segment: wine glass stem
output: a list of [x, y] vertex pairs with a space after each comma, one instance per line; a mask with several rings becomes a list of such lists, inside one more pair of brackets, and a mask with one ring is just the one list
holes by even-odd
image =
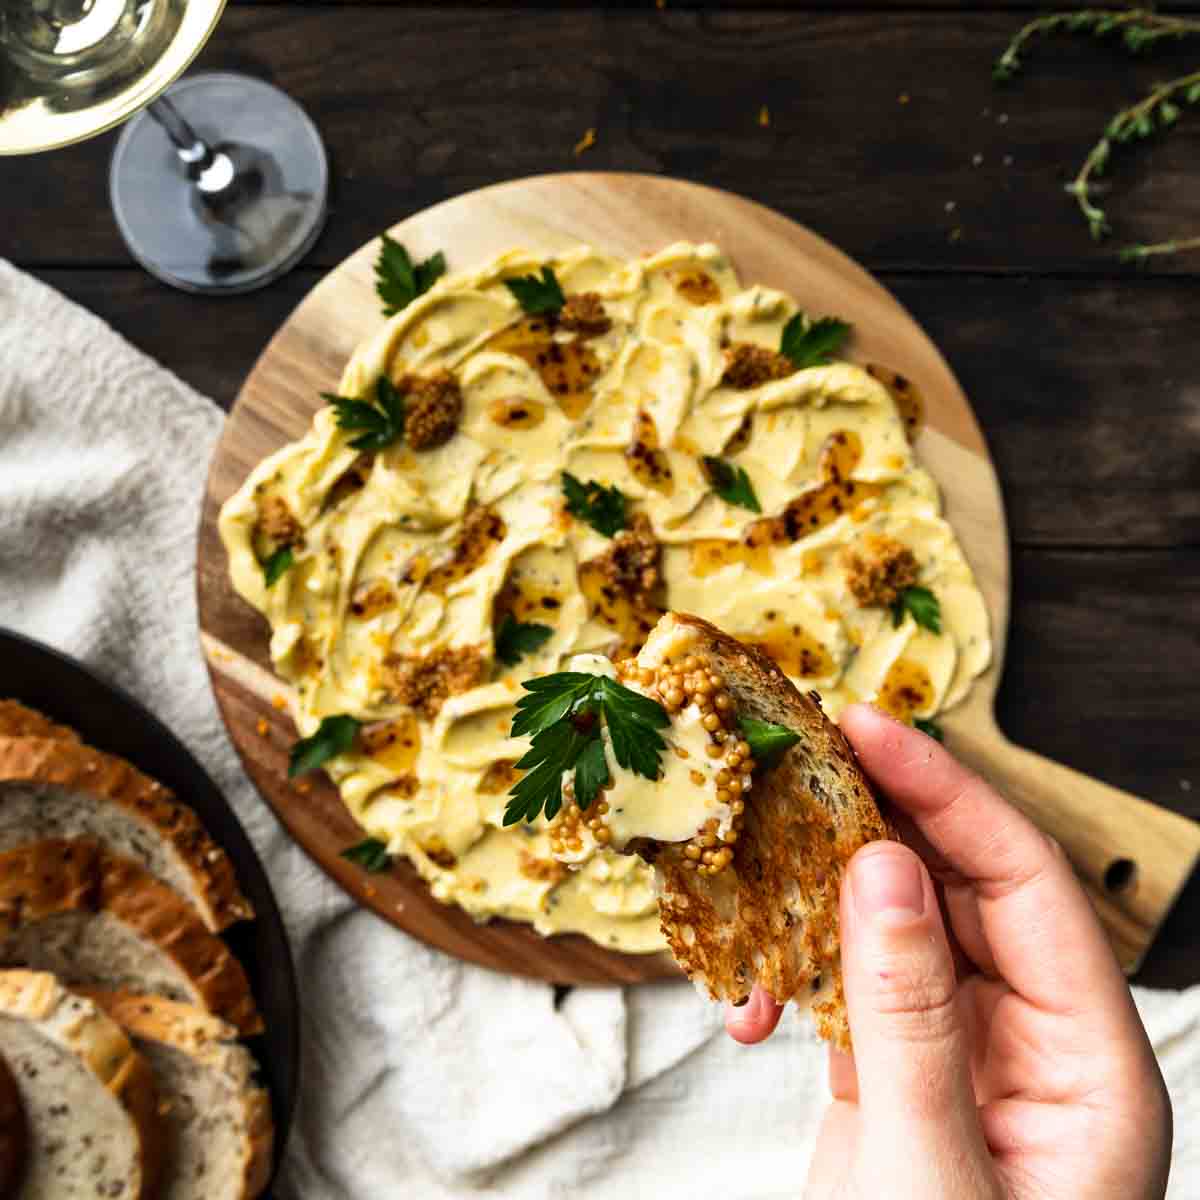
[[174, 146], [181, 160], [191, 171], [202, 172], [212, 165], [214, 155], [210, 147], [199, 137], [166, 96], [162, 94], [148, 106], [148, 113], [163, 129]]

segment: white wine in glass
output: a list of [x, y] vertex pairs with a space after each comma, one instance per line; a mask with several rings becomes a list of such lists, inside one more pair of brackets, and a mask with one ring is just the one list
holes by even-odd
[[225, 0], [0, 0], [0, 154], [25, 154], [69, 145], [125, 122], [110, 166], [110, 195], [118, 225], [132, 255], [157, 278], [188, 291], [233, 294], [264, 286], [290, 269], [316, 241], [327, 215], [328, 164], [320, 136], [303, 110], [274, 86], [250, 77], [220, 72], [196, 74], [169, 88], [202, 48], [221, 14]]

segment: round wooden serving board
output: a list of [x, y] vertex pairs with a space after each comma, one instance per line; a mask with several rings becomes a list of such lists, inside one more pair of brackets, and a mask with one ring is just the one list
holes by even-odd
[[[517, 245], [547, 254], [580, 242], [629, 258], [679, 240], [716, 242], [730, 255], [743, 283], [760, 282], [786, 291], [813, 314], [834, 314], [853, 323], [850, 358], [890, 366], [915, 382], [925, 397], [928, 418], [915, 448], [942, 487], [947, 513], [972, 564], [991, 613], [994, 664], [944, 722], [950, 748], [983, 771], [1064, 846], [1093, 898], [1126, 969], [1135, 970], [1200, 852], [1200, 826], [1014, 746], [999, 731], [992, 713], [1008, 622], [1009, 574], [1005, 519], [996, 475], [968, 400], [939, 352], [895, 299], [860, 267], [807, 229], [743, 198], [699, 186], [651, 176], [573, 173], [517, 181], [466, 194], [410, 218], [389, 231], [418, 259], [443, 249], [451, 271], [469, 268]], [[676, 973], [666, 956], [621, 956], [575, 935], [543, 939], [523, 925], [498, 920], [478, 926], [462, 910], [437, 903], [407, 862], [385, 875], [368, 875], [338, 855], [363, 836], [323, 774], [310, 776], [300, 788], [286, 780], [287, 751], [295, 736], [289, 717], [271, 703], [287, 690], [270, 672], [267, 625], [232, 590], [216, 525], [219, 508], [261, 458], [307, 431], [323, 391], [335, 390], [347, 357], [384, 320], [374, 291], [373, 266], [379, 244], [372, 242], [350, 257], [313, 289], [270, 342], [242, 389], [212, 461], [200, 532], [198, 582], [202, 638], [218, 702], [248, 771], [294, 837], [346, 890], [390, 921], [426, 942], [471, 962], [560, 983], [637, 982]]]

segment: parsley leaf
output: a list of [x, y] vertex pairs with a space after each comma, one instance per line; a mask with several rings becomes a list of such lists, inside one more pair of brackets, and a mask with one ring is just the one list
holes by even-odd
[[525, 773], [512, 789], [504, 818], [505, 826], [535, 819], [542, 811], [551, 820], [562, 808], [562, 774], [574, 768], [575, 801], [582, 808], [588, 807], [610, 775], [604, 753], [602, 725], [607, 727], [617, 764], [649, 779], [658, 779], [660, 755], [667, 747], [657, 730], [670, 722], [660, 704], [606, 677], [576, 672], [563, 672], [524, 682], [527, 694], [518, 701], [510, 736], [533, 735], [529, 751], [515, 765]]
[[553, 634], [553, 628], [542, 624], [518, 622], [511, 613], [507, 613], [495, 635], [495, 654], [497, 659], [508, 666], [514, 666], [524, 655], [532, 653], [539, 649]]
[[607, 487], [595, 481], [583, 482], [565, 470], [562, 474], [562, 487], [568, 513], [584, 521], [605, 536], [611, 537], [627, 526], [626, 497], [615, 487]]
[[291, 546], [282, 546], [276, 550], [267, 558], [261, 562], [266, 588], [272, 587], [285, 572], [294, 565], [294, 553]]
[[338, 715], [323, 718], [315, 734], [295, 742], [290, 753], [288, 777], [292, 778], [315, 769], [330, 759], [349, 750], [353, 743], [360, 727], [360, 722], [350, 715]]
[[769, 765], [786, 750], [801, 740], [800, 735], [784, 726], [746, 716], [738, 717], [738, 723], [748, 744], [751, 748], [751, 755], [760, 765]]
[[729, 463], [717, 457], [703, 456], [702, 461], [703, 467], [715, 494], [728, 503], [742, 507], [756, 513], [761, 513], [761, 508], [749, 476], [743, 467]]
[[581, 809], [588, 808], [602, 787], [609, 782], [610, 777], [602, 738], [594, 738], [587, 745], [578, 759], [575, 767], [574, 786], [575, 801]]
[[941, 634], [940, 605], [938, 599], [929, 589], [917, 585], [904, 590], [892, 606], [893, 626], [900, 627], [906, 613], [910, 613], [916, 623], [936, 634]]
[[361, 400], [342, 397], [332, 393], [322, 393], [322, 398], [334, 405], [338, 427], [347, 430], [362, 430], [362, 434], [349, 443], [351, 448], [366, 451], [378, 451], [403, 438], [405, 418], [405, 403], [402, 395], [386, 375], [381, 375], [376, 386], [376, 404]]
[[839, 348], [852, 327], [838, 318], [825, 317], [811, 323], [803, 313], [796, 313], [787, 323], [782, 331], [780, 352], [790, 359], [797, 368], [805, 368], [826, 363]]
[[920, 731], [940, 742], [944, 742], [944, 732], [939, 724], [931, 720], [922, 718], [915, 718], [913, 723], [915, 728]]
[[504, 283], [516, 299], [525, 313], [532, 315], [538, 315], [558, 312], [565, 305], [565, 298], [554, 272], [551, 268], [542, 266], [540, 279], [536, 274], [506, 279]]
[[391, 857], [388, 852], [387, 844], [375, 838], [368, 838], [363, 841], [342, 851], [340, 856], [372, 873], [385, 871], [391, 866]]
[[429, 290], [446, 269], [445, 257], [440, 251], [422, 262], [414, 264], [404, 246], [384, 233], [375, 266], [376, 290], [383, 303], [384, 316], [392, 316], [403, 309], [419, 296]]

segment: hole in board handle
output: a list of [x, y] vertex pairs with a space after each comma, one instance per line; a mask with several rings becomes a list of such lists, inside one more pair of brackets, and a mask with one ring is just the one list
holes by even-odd
[[1105, 888], [1109, 893], [1116, 894], [1127, 892], [1133, 889], [1137, 881], [1137, 867], [1135, 862], [1128, 858], [1118, 858], [1110, 862], [1103, 875], [1103, 883]]

